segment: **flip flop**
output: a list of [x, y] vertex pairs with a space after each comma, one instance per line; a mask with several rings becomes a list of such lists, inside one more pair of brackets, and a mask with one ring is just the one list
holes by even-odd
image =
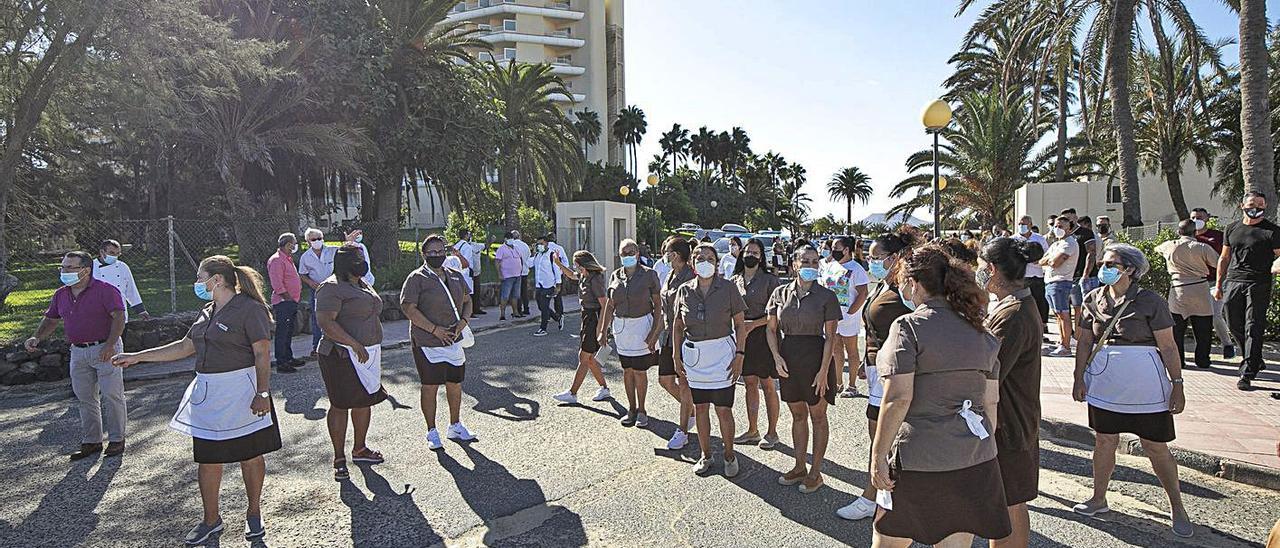
[[380, 452], [371, 449], [367, 447], [357, 449], [353, 450], [351, 461], [358, 464], [382, 464], [386, 460]]

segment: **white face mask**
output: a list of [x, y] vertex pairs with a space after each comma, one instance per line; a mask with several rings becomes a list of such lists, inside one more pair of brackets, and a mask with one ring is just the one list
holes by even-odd
[[1025, 236], [1031, 232], [1030, 227], [1026, 225], [1018, 225], [1017, 229], [1019, 234]]
[[711, 278], [716, 272], [716, 266], [709, 262], [703, 261], [698, 261], [695, 265], [694, 269], [696, 274], [701, 278]]
[[324, 246], [324, 242], [321, 240], [314, 240], [310, 242], [310, 247], [314, 250], [321, 250]]
[[1206, 222], [1201, 219], [1194, 219], [1195, 227], [1196, 231], [1204, 230], [1206, 226]]
[[1058, 227], [1054, 227], [1053, 231], [1054, 237], [1060, 239], [1066, 237], [1066, 230], [1062, 228]]

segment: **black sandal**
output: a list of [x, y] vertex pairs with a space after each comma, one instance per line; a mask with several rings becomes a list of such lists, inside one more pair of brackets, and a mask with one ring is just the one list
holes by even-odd
[[344, 457], [334, 458], [333, 464], [334, 470], [334, 477], [335, 481], [344, 481], [349, 479], [350, 477], [349, 471], [346, 464], [346, 460]]

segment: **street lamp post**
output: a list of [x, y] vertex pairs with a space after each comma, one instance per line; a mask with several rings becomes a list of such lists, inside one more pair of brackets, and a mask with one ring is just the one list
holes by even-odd
[[[651, 195], [651, 205], [654, 214], [657, 214], [656, 205], [656, 198], [657, 186], [659, 182], [659, 177], [655, 174], [650, 174], [647, 179], [647, 181]], [[659, 228], [655, 218], [654, 230], [654, 234], [652, 242], [652, 247], [657, 248], [660, 244], [658, 240], [659, 236]]]
[[952, 112], [948, 104], [941, 100], [935, 100], [926, 106], [922, 114], [922, 122], [928, 132], [933, 134], [933, 155], [932, 160], [934, 171], [932, 196], [933, 230], [933, 235], [935, 239], [941, 238], [941, 220], [939, 215], [940, 205], [940, 193], [942, 185], [938, 160], [939, 138], [941, 130], [947, 126], [951, 120]]
[[627, 198], [630, 192], [630, 188], [628, 185], [624, 185], [619, 188], [620, 195], [624, 198], [624, 203], [627, 203]]

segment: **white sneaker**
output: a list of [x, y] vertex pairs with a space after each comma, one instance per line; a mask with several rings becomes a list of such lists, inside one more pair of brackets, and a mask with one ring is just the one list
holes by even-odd
[[556, 401], [567, 404], [574, 404], [578, 403], [578, 399], [574, 393], [568, 391], [558, 394], [554, 395], [553, 397]]
[[598, 402], [607, 400], [612, 397], [610, 392], [607, 387], [601, 387], [592, 398], [592, 401]]
[[676, 429], [666, 447], [670, 450], [679, 450], [684, 448], [688, 442], [688, 437], [686, 433], [680, 429]]
[[712, 458], [703, 456], [699, 459], [695, 465], [693, 472], [698, 475], [702, 475], [708, 472], [712, 465]]
[[641, 412], [637, 414], [635, 423], [636, 427], [642, 428], [647, 426], [649, 422], [649, 419], [646, 413]]
[[740, 469], [738, 460], [735, 455], [735, 459], [731, 461], [726, 460], [724, 464], [724, 476], [727, 478], [732, 478], [738, 475]]
[[860, 496], [855, 501], [848, 505], [838, 509], [836, 513], [839, 517], [846, 520], [855, 521], [865, 519], [874, 516], [876, 509], [876, 504], [872, 501]]
[[1060, 345], [1048, 354], [1053, 357], [1069, 357], [1073, 356], [1072, 351], [1068, 348]]
[[449, 426], [447, 433], [447, 437], [450, 439], [454, 439], [462, 441], [472, 441], [477, 438], [470, 432], [460, 423], [455, 423]]
[[430, 429], [427, 434], [427, 441], [429, 449], [434, 450], [438, 450], [442, 448], [441, 440], [438, 431], [435, 429]]

